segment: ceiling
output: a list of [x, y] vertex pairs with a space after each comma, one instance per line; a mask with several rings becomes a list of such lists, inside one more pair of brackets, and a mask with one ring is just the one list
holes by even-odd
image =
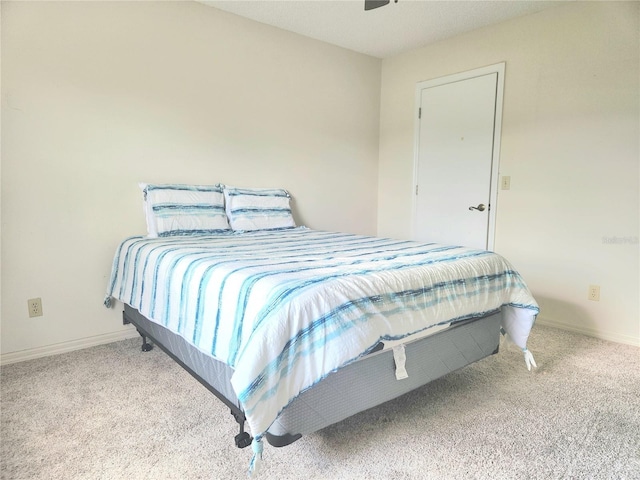
[[375, 57], [385, 58], [469, 31], [508, 20], [515, 17], [531, 14], [563, 3], [568, 0], [552, 1], [524, 0], [400, 0], [374, 10], [364, 11], [364, 0], [197, 0], [204, 4], [263, 23]]

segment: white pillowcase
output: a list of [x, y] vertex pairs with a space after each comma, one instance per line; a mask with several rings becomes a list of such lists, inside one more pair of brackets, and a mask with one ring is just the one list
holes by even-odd
[[296, 227], [290, 207], [290, 196], [286, 190], [282, 189], [254, 188], [241, 188], [224, 186], [225, 206], [229, 224], [234, 231], [272, 230], [277, 229], [291, 228]]
[[174, 184], [158, 185], [141, 183], [140, 186], [144, 193], [145, 212], [149, 237], [180, 235], [202, 235], [219, 233], [230, 229], [224, 207], [224, 196], [222, 186], [190, 185]]

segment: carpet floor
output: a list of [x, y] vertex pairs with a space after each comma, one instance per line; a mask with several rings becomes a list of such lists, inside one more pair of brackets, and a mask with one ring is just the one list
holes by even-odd
[[[534, 326], [529, 343], [539, 368], [528, 373], [519, 350], [503, 347], [499, 353], [444, 377], [399, 398], [307, 436], [280, 450], [265, 444], [264, 461], [259, 478], [270, 479], [605, 479], [640, 479], [640, 348], [604, 341], [544, 326]], [[232, 442], [238, 427], [225, 406], [158, 349], [143, 354], [136, 339], [1, 367], [1, 479], [93, 480], [245, 479], [251, 454], [250, 448], [238, 450]]]

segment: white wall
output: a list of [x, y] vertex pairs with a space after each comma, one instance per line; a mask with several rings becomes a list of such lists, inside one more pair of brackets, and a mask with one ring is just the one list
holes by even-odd
[[[137, 181], [218, 183], [285, 187], [293, 193], [297, 220], [312, 227], [369, 234], [410, 236], [415, 86], [417, 82], [506, 60], [501, 173], [512, 177], [512, 190], [500, 193], [495, 249], [509, 258], [524, 275], [542, 307], [541, 321], [622, 342], [640, 344], [638, 244], [602, 241], [638, 237], [639, 121], [639, 3], [575, 2], [384, 60], [380, 61], [189, 2], [2, 2], [2, 70], [1, 349], [4, 362], [102, 342], [132, 334], [121, 324], [119, 311], [101, 307], [112, 256], [120, 238], [145, 232]], [[28, 319], [26, 299], [42, 297], [44, 317]], [[602, 285], [600, 303], [585, 300], [588, 284]]]
[[[297, 222], [314, 228], [376, 234], [376, 213], [380, 75], [381, 61], [238, 17], [192, 2], [2, 2], [2, 360], [10, 361], [129, 336], [131, 327], [122, 327], [119, 309], [107, 310], [102, 305], [113, 254], [121, 238], [146, 232], [138, 182], [224, 183], [241, 186], [285, 187], [292, 193]], [[27, 298], [42, 297], [44, 317], [28, 319]]]
[[[640, 345], [639, 276], [639, 248], [640, 30], [640, 4], [636, 2], [574, 2], [467, 34], [382, 61], [382, 74], [378, 227], [379, 235], [405, 237], [411, 235], [411, 213], [413, 164], [415, 87], [418, 82], [505, 61], [506, 67], [500, 172], [511, 177], [511, 191], [499, 191], [496, 234], [496, 251], [505, 255], [523, 275], [541, 306], [539, 321], [617, 341]], [[601, 285], [601, 302], [586, 300], [589, 284]]]

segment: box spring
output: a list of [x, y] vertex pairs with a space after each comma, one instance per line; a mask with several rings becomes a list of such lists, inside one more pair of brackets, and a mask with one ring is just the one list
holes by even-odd
[[[497, 312], [480, 318], [457, 322], [447, 329], [426, 337], [405, 344], [407, 379], [396, 380], [393, 351], [389, 349], [374, 352], [330, 374], [311, 388], [303, 392], [284, 408], [268, 431], [266, 438], [272, 445], [283, 446], [305, 435], [321, 429], [355, 414], [395, 398], [424, 385], [442, 376], [497, 352], [499, 345], [501, 314]], [[132, 307], [125, 305], [123, 316], [125, 323], [133, 323], [141, 334], [148, 337], [165, 351], [227, 405], [239, 422], [245, 419], [230, 381], [233, 372], [232, 368], [199, 350], [180, 336], [158, 324], [147, 319]]]

